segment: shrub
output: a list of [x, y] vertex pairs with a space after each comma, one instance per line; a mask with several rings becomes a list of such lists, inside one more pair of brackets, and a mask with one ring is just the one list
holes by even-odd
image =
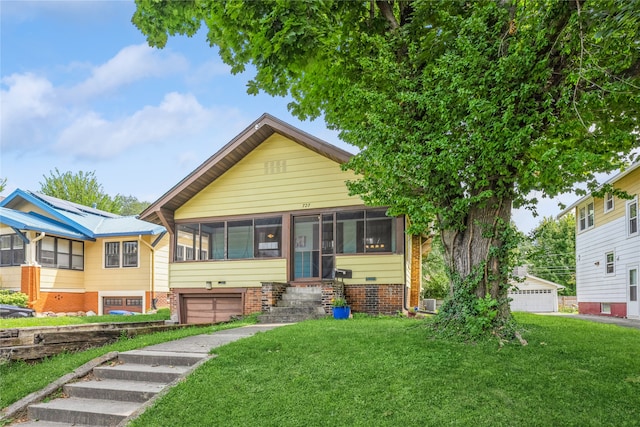
[[17, 292], [9, 290], [0, 290], [0, 304], [5, 304], [23, 307], [28, 307], [28, 295], [21, 292]]

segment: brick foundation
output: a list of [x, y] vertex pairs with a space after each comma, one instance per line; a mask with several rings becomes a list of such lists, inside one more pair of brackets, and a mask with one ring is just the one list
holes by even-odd
[[578, 302], [578, 310], [580, 314], [597, 315], [611, 317], [619, 317], [623, 318], [627, 316], [627, 303], [609, 303], [610, 305], [611, 313], [601, 313], [601, 304], [603, 303], [597, 302]]
[[375, 315], [381, 314], [388, 315], [393, 315], [403, 310], [403, 285], [345, 285], [345, 290], [346, 298], [353, 312], [360, 312]]
[[[44, 312], [65, 313], [83, 311], [88, 311], [85, 303], [86, 293], [54, 292], [40, 292], [40, 296], [38, 300], [33, 303], [32, 308], [40, 313]], [[97, 313], [97, 306], [94, 311]]]
[[152, 299], [155, 298], [156, 300], [156, 309], [165, 308], [169, 308], [170, 293], [159, 292], [155, 292], [152, 298], [152, 293], [147, 291], [145, 296], [146, 300], [146, 310], [152, 310]]
[[263, 294], [261, 288], [247, 288], [244, 297], [244, 301], [243, 314], [246, 315], [262, 311], [262, 306]]

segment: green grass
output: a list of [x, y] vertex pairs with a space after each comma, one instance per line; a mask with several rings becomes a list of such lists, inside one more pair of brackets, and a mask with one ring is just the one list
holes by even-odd
[[0, 408], [4, 408], [33, 392], [38, 391], [55, 380], [69, 373], [93, 359], [112, 351], [126, 351], [199, 334], [209, 333], [213, 331], [243, 326], [256, 323], [256, 316], [249, 316], [243, 320], [211, 326], [191, 327], [138, 336], [120, 340], [112, 344], [80, 352], [59, 354], [36, 363], [12, 362], [0, 364]]
[[403, 425], [506, 426], [630, 426], [640, 424], [640, 331], [563, 317], [516, 314], [529, 346], [508, 345], [500, 349], [496, 342], [464, 343], [434, 338], [421, 320], [397, 318], [357, 318], [346, 321], [327, 319], [305, 322], [280, 328], [215, 349], [218, 357], [209, 361], [172, 390], [130, 425], [137, 426], [188, 426], [211, 425], [274, 426], [399, 426]]
[[6, 319], [0, 319], [0, 329], [20, 328], [25, 327], [50, 326], [61, 326], [82, 324], [95, 323], [126, 322], [143, 322], [161, 320], [168, 320], [170, 317], [170, 310], [166, 309], [159, 309], [157, 313], [153, 314], [127, 315], [80, 316], [48, 317], [33, 317]]

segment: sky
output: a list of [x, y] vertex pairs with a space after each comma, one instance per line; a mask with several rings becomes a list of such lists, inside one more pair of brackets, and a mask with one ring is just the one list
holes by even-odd
[[[128, 0], [93, 1], [89, 0], [41, 1], [0, 0], [0, 177], [7, 180], [3, 197], [16, 189], [38, 191], [43, 183], [56, 169], [61, 173], [93, 172], [106, 194], [130, 196], [152, 203], [265, 112], [351, 153], [356, 153], [358, 149], [341, 141], [337, 132], [327, 129], [322, 119], [303, 122], [291, 115], [286, 108], [291, 99], [248, 95], [245, 86], [253, 75], [251, 70], [239, 75], [232, 75], [228, 66], [222, 63], [216, 48], [209, 47], [203, 31], [193, 37], [171, 37], [163, 50], [149, 47], [144, 36], [130, 21], [136, 5]], [[571, 195], [558, 199], [541, 199], [536, 218], [527, 210], [515, 210], [513, 219], [520, 230], [528, 234], [545, 216], [555, 216], [560, 212], [559, 201], [569, 205], [579, 198]]]

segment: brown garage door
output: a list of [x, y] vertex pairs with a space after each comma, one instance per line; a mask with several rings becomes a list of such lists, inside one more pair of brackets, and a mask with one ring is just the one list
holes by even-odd
[[108, 315], [110, 310], [119, 310], [142, 313], [142, 297], [135, 297], [117, 296], [113, 297], [103, 297], [103, 313]]
[[242, 315], [242, 299], [241, 294], [220, 294], [213, 296], [209, 294], [200, 295], [184, 295], [182, 298], [182, 312], [183, 322], [191, 324], [204, 323], [212, 323], [228, 321], [233, 316]]

